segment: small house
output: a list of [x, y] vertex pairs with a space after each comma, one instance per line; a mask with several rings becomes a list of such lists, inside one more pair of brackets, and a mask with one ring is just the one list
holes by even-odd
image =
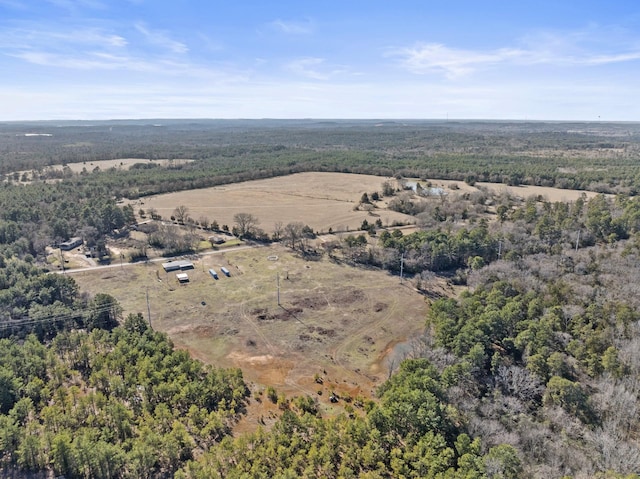
[[60, 243], [60, 249], [66, 251], [72, 250], [73, 249], [83, 244], [83, 239], [80, 237], [74, 237], [69, 240], [62, 243]]

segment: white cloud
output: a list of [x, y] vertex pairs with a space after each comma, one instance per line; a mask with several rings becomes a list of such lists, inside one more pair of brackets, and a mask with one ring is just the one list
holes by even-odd
[[313, 33], [314, 28], [310, 21], [298, 22], [300, 21], [287, 21], [278, 19], [269, 24], [274, 28], [286, 34], [297, 35], [305, 35]]
[[105, 9], [106, 5], [102, 2], [98, 0], [47, 0], [47, 2], [57, 7], [68, 10], [68, 11], [75, 12], [82, 8], [101, 9]]
[[25, 10], [27, 9], [27, 5], [22, 1], [16, 0], [0, 0], [0, 6], [2, 6], [13, 9], [20, 10]]
[[301, 58], [291, 62], [286, 65], [287, 70], [297, 75], [316, 80], [324, 80], [328, 78], [328, 75], [319, 71], [316, 67], [323, 65], [325, 60], [321, 58], [316, 58], [309, 57], [305, 58]]
[[52, 30], [40, 25], [33, 25], [28, 27], [6, 30], [0, 33], [0, 49], [9, 50], [20, 50], [77, 51], [90, 47], [107, 48], [124, 48], [128, 43], [126, 39], [119, 35], [106, 32], [100, 29], [84, 28], [60, 30]]
[[327, 80], [338, 75], [348, 73], [347, 68], [334, 65], [328, 65], [325, 59], [316, 57], [305, 57], [291, 61], [285, 65], [285, 69], [289, 72], [301, 77], [314, 80]]
[[145, 24], [140, 22], [135, 25], [135, 27], [145, 38], [151, 44], [165, 48], [174, 53], [180, 54], [187, 53], [189, 49], [186, 44], [172, 39], [164, 32], [160, 31], [151, 31]]
[[402, 65], [411, 72], [419, 74], [435, 71], [444, 73], [449, 77], [458, 77], [469, 73], [480, 67], [511, 61], [524, 56], [524, 52], [512, 49], [503, 49], [487, 52], [456, 49], [449, 48], [441, 44], [421, 44], [413, 47], [401, 49], [391, 53], [391, 55], [400, 57]]
[[451, 79], [458, 78], [480, 70], [498, 66], [524, 66], [541, 65], [572, 66], [592, 66], [635, 61], [640, 59], [640, 46], [634, 46], [632, 42], [611, 41], [605, 31], [589, 32], [577, 31], [563, 34], [544, 32], [526, 37], [522, 42], [523, 46], [501, 48], [489, 50], [459, 49], [436, 43], [419, 43], [413, 46], [390, 50], [386, 56], [398, 58], [401, 66], [414, 74], [440, 73]]

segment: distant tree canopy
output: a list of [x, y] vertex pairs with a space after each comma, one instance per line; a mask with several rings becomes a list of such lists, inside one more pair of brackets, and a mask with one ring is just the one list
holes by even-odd
[[[607, 479], [636, 477], [640, 467], [638, 399], [640, 395], [640, 298], [640, 199], [633, 197], [640, 181], [640, 130], [633, 124], [568, 124], [476, 122], [389, 122], [175, 122], [159, 127], [136, 124], [59, 125], [53, 137], [24, 137], [24, 124], [0, 124], [0, 171], [6, 176], [0, 184], [0, 394], [0, 476], [38, 474], [73, 478], [360, 477], [504, 478], [576, 476]], [[109, 234], [136, 221], [132, 207], [118, 200], [300, 172], [334, 171], [396, 176], [400, 190], [407, 187], [402, 178], [449, 178], [477, 185], [482, 181], [585, 189], [618, 195], [553, 203], [539, 197], [515, 199], [506, 194], [490, 195], [479, 185], [473, 193], [427, 198], [406, 190], [398, 194], [395, 181], [382, 181], [382, 195], [392, 208], [414, 216], [417, 230], [409, 233], [363, 220], [363, 231], [324, 244], [332, 260], [373, 265], [405, 273], [427, 284], [437, 278], [439, 289], [420, 289], [430, 303], [425, 335], [397, 348], [407, 358], [393, 356], [389, 379], [376, 390], [376, 399], [344, 398], [344, 413], [322, 418], [317, 398], [305, 395], [290, 400], [270, 386], [264, 396], [279, 406], [272, 425], [248, 434], [230, 435], [250, 399], [240, 371], [208, 367], [176, 349], [164, 334], [152, 331], [140, 313], [123, 318], [116, 299], [106, 294], [83, 296], [72, 278], [40, 269], [46, 245], [77, 235], [99, 248]], [[190, 251], [196, 222], [179, 206], [175, 218], [188, 226], [156, 225], [148, 241], [166, 252]], [[293, 249], [308, 254], [314, 232], [309, 226], [296, 222], [277, 225], [277, 238]], [[138, 167], [105, 169], [91, 164], [95, 159], [140, 157]], [[236, 218], [234, 229], [243, 236], [259, 235], [257, 219], [246, 212]], [[142, 159], [186, 158], [196, 161], [160, 167]], [[81, 173], [48, 167], [73, 161], [87, 163]], [[455, 281], [470, 287], [447, 299]], [[30, 131], [47, 133], [50, 124], [29, 124]], [[370, 193], [359, 198], [369, 208], [378, 200]]]

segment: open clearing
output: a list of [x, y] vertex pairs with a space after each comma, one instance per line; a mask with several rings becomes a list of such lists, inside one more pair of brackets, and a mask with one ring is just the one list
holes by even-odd
[[[189, 350], [193, 356], [217, 366], [242, 368], [246, 379], [263, 386], [271, 385], [288, 395], [311, 394], [325, 404], [333, 391], [343, 396], [370, 396], [376, 386], [386, 379], [388, 367], [385, 358], [396, 343], [419, 334], [423, 329], [428, 306], [425, 300], [406, 283], [400, 285], [399, 278], [377, 270], [358, 269], [324, 258], [318, 261], [305, 261], [280, 245], [205, 255], [193, 260], [196, 269], [186, 271], [190, 280], [188, 284], [179, 285], [174, 271], [166, 274], [159, 263], [141, 264], [125, 268], [80, 272], [74, 275], [82, 290], [93, 294], [103, 292], [114, 296], [128, 313], [141, 312], [147, 315], [146, 295], [148, 291], [153, 328], [169, 333], [177, 347]], [[437, 295], [449, 294], [439, 282], [434, 281], [433, 293]], [[208, 273], [209, 267], [218, 271], [219, 279], [215, 281]], [[281, 306], [277, 305], [277, 279], [279, 275]], [[232, 275], [226, 278], [220, 271], [223, 265]], [[315, 374], [323, 378], [323, 384], [315, 383]]]
[[[105, 160], [76, 163], [68, 163], [67, 166], [75, 173], [79, 173], [85, 168], [89, 171], [93, 171], [93, 169], [98, 168], [102, 170], [113, 168], [127, 170], [133, 165], [138, 163], [149, 164], [154, 164], [163, 167], [167, 167], [173, 165], [177, 165], [191, 162], [194, 160], [186, 159], [158, 159], [154, 160], [150, 159], [130, 158], [123, 158], [121, 159]], [[58, 169], [62, 169], [63, 165], [55, 165], [50, 168]]]
[[[44, 167], [44, 170], [62, 171], [66, 166], [74, 173], [80, 173], [84, 170], [91, 172], [98, 168], [104, 171], [112, 168], [124, 170], [128, 170], [133, 165], [138, 163], [149, 164], [154, 164], [160, 167], [169, 167], [173, 165], [177, 165], [195, 161], [190, 159], [159, 159], [123, 158], [122, 159], [102, 160], [73, 163], [50, 165]], [[12, 174], [22, 178], [24, 174], [26, 181], [20, 181], [23, 183], [31, 182], [33, 170], [23, 170]]]
[[[249, 181], [210, 188], [178, 192], [147, 197], [133, 203], [136, 210], [153, 208], [165, 219], [169, 218], [177, 207], [182, 205], [188, 208], [190, 216], [196, 220], [204, 217], [230, 226], [234, 224], [233, 216], [240, 212], [251, 213], [260, 220], [260, 227], [271, 234], [276, 223], [302, 222], [318, 232], [335, 231], [352, 231], [358, 229], [363, 220], [374, 223], [379, 217], [385, 227], [396, 223], [405, 224], [414, 222], [416, 218], [386, 209], [386, 199], [376, 203], [376, 209], [369, 213], [361, 210], [355, 210], [363, 193], [381, 192], [383, 183], [386, 179], [396, 185], [396, 179], [367, 175], [339, 173], [309, 172], [261, 180]], [[479, 183], [473, 187], [459, 181], [445, 180], [430, 180], [432, 187], [440, 187], [449, 195], [478, 191], [478, 187], [484, 187], [496, 193], [506, 192], [517, 197], [541, 196], [551, 201], [575, 201], [584, 193], [590, 198], [597, 193], [536, 186], [508, 186], [503, 184]], [[425, 180], [414, 180], [426, 185]]]
[[379, 208], [370, 213], [363, 211], [354, 211], [363, 193], [381, 192], [383, 183], [387, 178], [370, 175], [331, 173], [300, 173], [281, 177], [239, 183], [204, 189], [186, 191], [147, 197], [133, 204], [136, 210], [140, 207], [146, 209], [155, 208], [164, 219], [169, 218], [177, 206], [183, 205], [187, 207], [192, 218], [206, 217], [211, 221], [215, 220], [221, 225], [234, 225], [233, 217], [236, 213], [245, 212], [255, 215], [260, 221], [260, 227], [270, 234], [276, 223], [302, 222], [317, 231], [345, 231], [358, 229], [363, 220], [373, 222], [380, 218], [384, 226], [396, 223], [413, 223], [413, 217], [385, 209], [385, 202], [379, 202]]
[[591, 198], [599, 194], [591, 191], [579, 190], [563, 189], [551, 187], [525, 185], [519, 186], [512, 186], [496, 183], [482, 183], [478, 182], [477, 186], [485, 187], [489, 190], [495, 193], [499, 193], [506, 192], [515, 197], [526, 199], [533, 196], [537, 197], [539, 196], [551, 202], [572, 202], [577, 200], [584, 194], [587, 198]]

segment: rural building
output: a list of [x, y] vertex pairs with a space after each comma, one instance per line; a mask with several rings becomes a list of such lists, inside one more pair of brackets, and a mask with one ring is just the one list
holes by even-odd
[[221, 267], [221, 271], [228, 277], [230, 277], [230, 273], [228, 269], [224, 267]]
[[69, 240], [60, 244], [60, 249], [63, 250], [68, 251], [73, 249], [83, 244], [83, 239], [80, 237], [74, 237]]
[[209, 269], [209, 272], [212, 277], [217, 280], [218, 279], [219, 279], [218, 275], [216, 271], [212, 269]]
[[161, 264], [166, 272], [176, 271], [178, 270], [182, 271], [192, 269], [194, 269], [194, 265], [190, 261], [182, 260], [174, 261]]
[[185, 273], [177, 273], [176, 276], [179, 282], [181, 283], [185, 283], [189, 282], [189, 278], [187, 274]]

